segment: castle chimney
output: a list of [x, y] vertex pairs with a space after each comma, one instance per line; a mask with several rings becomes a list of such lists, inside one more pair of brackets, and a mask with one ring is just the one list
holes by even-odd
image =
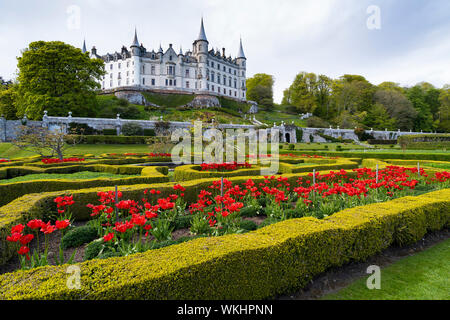
[[225, 48], [222, 48], [223, 56], [224, 58], [225, 56]]

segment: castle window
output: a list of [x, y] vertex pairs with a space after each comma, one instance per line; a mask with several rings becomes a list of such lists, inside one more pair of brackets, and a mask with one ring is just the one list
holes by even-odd
[[145, 74], [145, 65], [143, 65], [142, 68], [142, 73]]
[[175, 75], [175, 66], [167, 66], [167, 74], [170, 75]]
[[129, 75], [129, 71], [127, 71], [126, 74], [127, 78]]
[[218, 87], [218, 93], [220, 93], [220, 87]]
[[127, 69], [129, 66], [129, 62], [127, 62]]
[[234, 91], [234, 96], [237, 97], [237, 93], [238, 92]]
[[226, 72], [226, 68], [227, 67], [223, 66], [223, 72]]
[[215, 80], [215, 73], [213, 72], [211, 72], [211, 81], [214, 82]]
[[186, 77], [189, 77], [190, 75], [189, 76], [190, 70], [191, 69], [186, 69], [186, 72], [185, 70]]
[[118, 79], [121, 79], [121, 72], [118, 72]]
[[229, 90], [229, 95], [232, 96], [232, 92], [233, 91]]
[[142, 79], [142, 84], [145, 85], [145, 78]]
[[114, 78], [113, 77], [113, 73], [110, 74], [110, 79]]
[[102, 89], [106, 88], [105, 87], [105, 81], [103, 81], [102, 84]]
[[118, 69], [121, 69], [121, 63], [118, 63]]
[[217, 67], [218, 70], [220, 70], [220, 64], [218, 64]]
[[155, 84], [155, 79], [153, 78], [152, 77], [151, 82], [152, 86], [156, 85]]
[[176, 85], [176, 80], [175, 78], [173, 83], [175, 87], [177, 84]]
[[122, 85], [121, 84], [121, 82], [122, 81], [118, 80], [118, 86]]
[[214, 91], [215, 89], [215, 88], [213, 84], [211, 90]]
[[217, 76], [217, 83], [220, 84], [221, 82], [221, 76], [219, 73]]
[[186, 88], [189, 88], [189, 81], [186, 81]]
[[223, 84], [226, 85], [226, 77], [224, 74], [223, 79]]
[[151, 65], [151, 74], [154, 75], [155, 73], [155, 65]]
[[113, 64], [111, 62], [110, 66], [110, 70], [114, 69], [113, 68]]
[[113, 85], [113, 81], [111, 79], [110, 81], [110, 87], [114, 86]]
[[229, 78], [229, 87], [233, 86], [232, 85], [232, 80], [230, 76]]
[[129, 78], [126, 79], [126, 83], [128, 86], [129, 82]]
[[237, 74], [235, 69], [234, 71], [234, 75], [236, 75]]
[[234, 88], [237, 88], [237, 81], [238, 80], [234, 79]]
[[169, 81], [169, 86], [172, 86], [173, 82], [171, 78]]
[[211, 66], [213, 69], [214, 65], [214, 62], [212, 60], [211, 62]]
[[231, 75], [232, 71], [231, 68], [229, 68], [229, 72]]

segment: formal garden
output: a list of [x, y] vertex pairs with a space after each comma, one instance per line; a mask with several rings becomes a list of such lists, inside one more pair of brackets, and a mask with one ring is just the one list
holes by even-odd
[[[27, 154], [21, 157], [3, 158], [0, 162], [0, 299], [259, 299], [272, 298], [304, 288], [310, 280], [331, 268], [367, 259], [392, 246], [407, 246], [420, 240], [428, 233], [448, 228], [450, 220], [449, 153], [432, 150], [409, 152], [380, 150], [367, 152], [347, 144], [348, 151], [311, 151], [311, 144], [296, 144], [294, 148], [284, 145], [279, 155], [260, 157], [248, 153], [243, 162], [231, 162], [175, 165], [168, 151], [158, 152], [144, 145], [137, 145], [128, 152], [114, 152], [100, 144], [93, 154], [85, 151], [94, 149], [87, 145], [76, 145], [64, 159]], [[68, 266], [77, 266], [80, 271], [80, 287], [68, 287]], [[277, 174], [265, 175], [260, 171], [269, 165], [269, 161], [278, 161]]]

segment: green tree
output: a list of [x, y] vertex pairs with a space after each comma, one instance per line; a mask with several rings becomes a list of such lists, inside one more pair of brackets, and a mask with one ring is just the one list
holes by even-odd
[[369, 111], [373, 104], [373, 96], [375, 91], [375, 87], [362, 76], [358, 75], [345, 75], [333, 81], [332, 88], [332, 101], [336, 110], [338, 115], [343, 111], [347, 111], [350, 113]]
[[95, 90], [99, 88], [98, 80], [104, 75], [104, 62], [100, 59], [89, 59], [89, 53], [84, 53], [79, 49], [59, 41], [39, 41], [30, 43], [29, 47], [24, 50], [21, 57], [18, 57], [18, 67], [19, 71], [18, 80], [19, 84], [18, 89], [18, 116], [25, 114], [31, 119], [41, 119], [44, 110], [48, 111], [50, 115], [66, 116], [68, 111], [72, 111], [74, 116], [94, 116], [97, 103]]
[[414, 124], [418, 113], [406, 96], [405, 94], [398, 90], [388, 89], [378, 89], [375, 93], [374, 98], [375, 102], [384, 106], [386, 110], [390, 117], [395, 119], [396, 123], [397, 129], [401, 129], [402, 131], [406, 131], [414, 129]]
[[331, 117], [330, 110], [330, 102], [332, 87], [332, 79], [324, 75], [319, 75], [317, 79], [316, 86], [316, 92], [315, 94], [317, 103], [317, 107], [315, 111], [315, 115], [323, 118], [328, 119]]
[[441, 132], [450, 132], [450, 84], [446, 84], [441, 90], [439, 98], [440, 106], [438, 112], [438, 118], [436, 124], [436, 128]]
[[388, 113], [386, 109], [383, 105], [379, 103], [375, 103], [371, 109], [367, 112], [366, 116], [363, 121], [364, 125], [369, 128], [372, 128], [382, 130], [386, 129], [391, 130], [396, 130], [396, 119], [391, 117]]
[[263, 73], [259, 73], [250, 78], [246, 79], [247, 95], [247, 99], [253, 101], [257, 102], [258, 104], [271, 108], [273, 105], [273, 91], [274, 79], [272, 75], [265, 74]]
[[420, 84], [408, 89], [406, 94], [408, 98], [417, 112], [417, 116], [414, 123], [414, 130], [419, 131], [419, 130], [430, 131], [433, 129], [433, 117], [431, 113], [430, 106], [427, 102], [426, 96], [427, 90], [423, 85]]
[[16, 86], [14, 85], [4, 86], [5, 85], [0, 85], [0, 115], [4, 115], [2, 116], [9, 120], [17, 119], [16, 98]]
[[289, 89], [285, 90], [283, 100], [283, 104], [293, 106], [296, 108], [297, 112], [307, 113], [309, 112], [313, 113], [317, 107], [316, 92], [317, 94], [317, 76], [313, 73], [302, 72], [297, 75]]

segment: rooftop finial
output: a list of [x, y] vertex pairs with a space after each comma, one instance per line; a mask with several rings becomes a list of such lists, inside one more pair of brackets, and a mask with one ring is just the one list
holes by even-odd
[[238, 58], [244, 58], [246, 59], [243, 49], [242, 42], [242, 38], [240, 38], [240, 46], [239, 51], [237, 57]]
[[82, 51], [84, 54], [87, 50], [86, 47], [86, 43], [84, 38], [83, 43]]
[[137, 30], [135, 26], [135, 32], [133, 41], [131, 47], [138, 47], [140, 46], [137, 36]]
[[197, 40], [208, 41], [206, 36], [204, 28], [203, 17], [201, 19], [201, 25], [199, 35]]

